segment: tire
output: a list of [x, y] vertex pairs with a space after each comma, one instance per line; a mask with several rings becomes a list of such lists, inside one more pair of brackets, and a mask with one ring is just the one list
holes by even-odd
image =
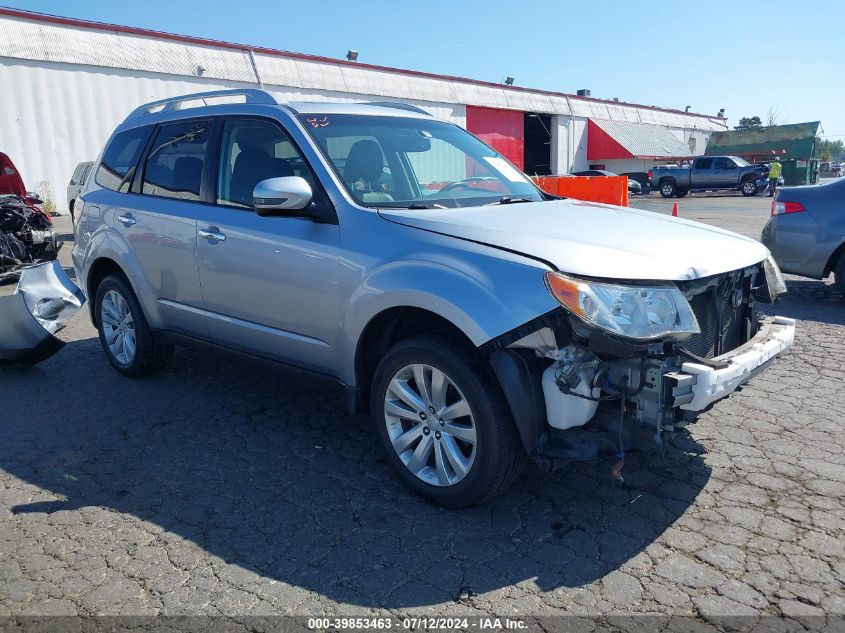
[[[174, 346], [157, 344], [137, 299], [126, 279], [121, 275], [110, 275], [103, 280], [98, 287], [94, 305], [99, 338], [107, 359], [118, 372], [129, 377], [140, 377], [154, 374], [164, 368], [172, 356]], [[134, 351], [129, 344], [130, 339], [134, 341]]]
[[[384, 356], [375, 373], [371, 393], [371, 408], [376, 431], [387, 458], [407, 487], [447, 508], [467, 507], [484, 501], [504, 491], [521, 473], [526, 457], [508, 406], [486, 363], [474, 349], [450, 337], [438, 335], [420, 335], [399, 342]], [[424, 395], [417, 386], [418, 374], [426, 385]], [[439, 380], [434, 372], [440, 372], [446, 379]], [[446, 387], [439, 390], [434, 386], [436, 382]], [[450, 418], [444, 413], [451, 410], [455, 416]], [[415, 464], [414, 457], [425, 456]]]
[[682, 198], [688, 195], [691, 192], [688, 190], [678, 190], [676, 194], [678, 198]]
[[748, 197], [755, 196], [758, 192], [756, 183], [752, 180], [747, 180], [740, 185], [740, 191], [742, 195]]
[[661, 182], [659, 187], [660, 193], [663, 198], [669, 198], [675, 196], [677, 193], [677, 187], [675, 183], [671, 181]]
[[834, 283], [836, 288], [839, 292], [843, 300], [845, 300], [845, 253], [842, 253], [838, 259], [834, 271]]

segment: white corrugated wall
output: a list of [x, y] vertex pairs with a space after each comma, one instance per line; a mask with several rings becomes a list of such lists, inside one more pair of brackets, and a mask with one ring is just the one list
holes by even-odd
[[[137, 106], [147, 102], [193, 92], [256, 86], [250, 83], [186, 77], [139, 71], [0, 58], [0, 86], [8, 87], [0, 100], [0, 150], [9, 155], [19, 170], [29, 190], [47, 187], [59, 211], [67, 210], [66, 188], [75, 167], [80, 161], [95, 160], [113, 129]], [[383, 100], [383, 97], [271, 86], [265, 86], [281, 101], [354, 101]], [[439, 104], [405, 99], [425, 109], [437, 118], [465, 125], [466, 118], [465, 107], [457, 104]]]

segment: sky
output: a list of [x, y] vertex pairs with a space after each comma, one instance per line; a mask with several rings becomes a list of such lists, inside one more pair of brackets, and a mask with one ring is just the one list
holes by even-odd
[[759, 116], [765, 121], [770, 110], [778, 113], [778, 124], [821, 120], [824, 138], [845, 140], [845, 56], [840, 49], [845, 29], [845, 2], [825, 1], [701, 2], [632, 3], [610, 0], [599, 2], [472, 0], [314, 0], [310, 2], [279, 0], [149, 0], [122, 2], [95, 0], [0, 0], [1, 6], [318, 55], [342, 58], [348, 49], [358, 50], [360, 62], [501, 82], [505, 76], [513, 76], [518, 86], [573, 93], [585, 87], [596, 97], [682, 109], [714, 115], [723, 107], [732, 127], [743, 116]]

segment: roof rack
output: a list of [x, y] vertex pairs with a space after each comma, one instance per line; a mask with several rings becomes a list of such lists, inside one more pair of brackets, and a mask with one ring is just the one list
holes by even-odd
[[126, 121], [153, 114], [182, 110], [192, 106], [184, 107], [187, 103], [196, 102], [202, 102], [202, 105], [215, 105], [207, 101], [224, 100], [230, 97], [244, 97], [243, 103], [270, 105], [279, 105], [276, 99], [267, 91], [260, 89], [235, 89], [231, 90], [221, 90], [190, 94], [156, 101], [145, 104], [132, 111], [127, 117]]

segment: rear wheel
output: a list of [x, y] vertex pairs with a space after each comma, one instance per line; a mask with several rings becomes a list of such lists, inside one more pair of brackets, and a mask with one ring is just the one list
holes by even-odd
[[675, 183], [671, 181], [668, 181], [660, 184], [660, 192], [661, 196], [665, 198], [669, 198], [675, 196], [677, 192], [677, 188]]
[[756, 195], [757, 191], [757, 187], [756, 183], [752, 180], [747, 180], [743, 182], [740, 188], [742, 195], [750, 197]]
[[840, 255], [834, 270], [834, 283], [836, 288], [839, 292], [843, 299], [845, 299], [845, 253]]
[[690, 193], [689, 190], [678, 190], [676, 194], [678, 198], [682, 198], [689, 194]]
[[377, 432], [388, 460], [411, 489], [447, 507], [464, 507], [484, 501], [507, 488], [520, 472], [525, 461], [525, 454], [508, 408], [499, 389], [474, 350], [449, 337], [425, 335], [401, 341], [385, 355], [375, 374], [372, 392], [372, 409]]
[[166, 365], [172, 355], [173, 346], [157, 344], [136, 297], [123, 275], [109, 275], [98, 286], [95, 301], [95, 312], [100, 342], [109, 361], [118, 372], [129, 377], [140, 377], [158, 372]]

